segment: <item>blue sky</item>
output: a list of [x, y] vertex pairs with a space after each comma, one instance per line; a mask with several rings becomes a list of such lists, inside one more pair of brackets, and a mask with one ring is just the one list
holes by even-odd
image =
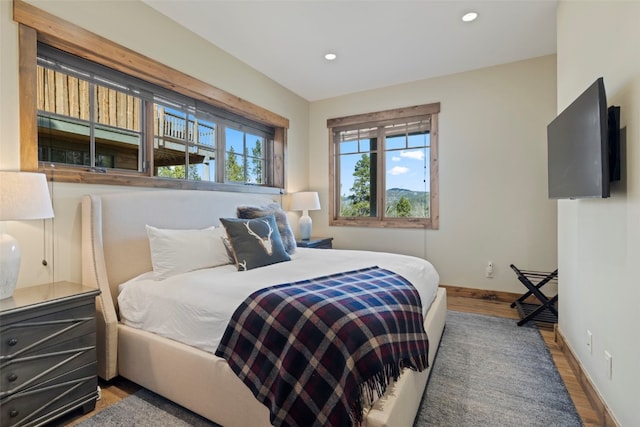
[[[387, 138], [385, 178], [387, 188], [402, 188], [414, 191], [428, 191], [430, 186], [429, 157], [429, 134], [398, 138]], [[362, 153], [346, 154], [341, 156], [341, 165], [342, 195], [348, 194], [354, 182], [352, 175], [357, 161], [361, 159]]]

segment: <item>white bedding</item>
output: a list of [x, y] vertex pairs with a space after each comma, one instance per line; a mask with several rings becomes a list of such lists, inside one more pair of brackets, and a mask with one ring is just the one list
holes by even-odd
[[298, 248], [289, 261], [238, 273], [234, 265], [227, 265], [180, 274], [161, 280], [155, 280], [152, 273], [146, 273], [120, 285], [118, 302], [121, 321], [130, 326], [146, 330], [213, 353], [216, 349], [232, 314], [245, 298], [253, 292], [264, 287], [377, 265], [397, 273], [409, 280], [418, 289], [425, 314], [435, 297], [440, 278], [433, 266], [426, 260], [415, 257], [389, 253], [361, 251]]

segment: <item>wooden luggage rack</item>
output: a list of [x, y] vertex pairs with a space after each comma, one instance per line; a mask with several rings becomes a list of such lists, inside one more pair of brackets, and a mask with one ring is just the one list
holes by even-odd
[[[542, 292], [541, 288], [551, 281], [557, 283], [558, 271], [557, 269], [551, 272], [544, 272], [518, 269], [514, 264], [509, 265], [516, 273], [518, 280], [529, 290], [511, 304], [512, 308], [517, 307], [521, 319], [517, 323], [519, 327], [532, 320], [538, 322], [551, 325], [558, 322], [558, 313], [557, 308], [558, 294], [550, 298]], [[538, 302], [524, 301], [532, 296], [536, 298]]]

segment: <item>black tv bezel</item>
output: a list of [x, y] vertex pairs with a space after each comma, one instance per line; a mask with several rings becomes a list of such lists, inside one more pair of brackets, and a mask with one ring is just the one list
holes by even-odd
[[[557, 200], [562, 199], [610, 198], [610, 183], [620, 179], [620, 107], [616, 106], [607, 107], [606, 95], [603, 78], [601, 76], [593, 83], [552, 121], [547, 127], [547, 138], [548, 160], [547, 164], [548, 180], [548, 198]], [[595, 156], [599, 156], [600, 162], [600, 170], [597, 181], [599, 189], [594, 186], [594, 191], [580, 191], [581, 188], [577, 186], [570, 191], [559, 191], [557, 186], [552, 181], [552, 152], [557, 150], [552, 150], [551, 145], [559, 142], [556, 134], [556, 140], [551, 139], [553, 125], [557, 127], [559, 123], [565, 126], [569, 123], [575, 125], [574, 123], [568, 120], [575, 119], [576, 108], [582, 102], [590, 100], [593, 95], [591, 91], [596, 86], [599, 123], [593, 128], [598, 134], [594, 140], [600, 142], [591, 146]], [[578, 144], [574, 138], [573, 143]]]

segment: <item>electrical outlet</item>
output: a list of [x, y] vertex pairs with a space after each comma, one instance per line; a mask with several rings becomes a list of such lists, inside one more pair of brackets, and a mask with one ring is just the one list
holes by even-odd
[[607, 373], [608, 379], [611, 380], [612, 378], [612, 356], [608, 351], [604, 351], [605, 362], [605, 366]]
[[494, 273], [493, 262], [489, 260], [485, 269], [485, 276], [488, 278], [492, 278]]
[[592, 353], [592, 334], [590, 330], [587, 330], [587, 336], [586, 345], [588, 349], [590, 354]]

